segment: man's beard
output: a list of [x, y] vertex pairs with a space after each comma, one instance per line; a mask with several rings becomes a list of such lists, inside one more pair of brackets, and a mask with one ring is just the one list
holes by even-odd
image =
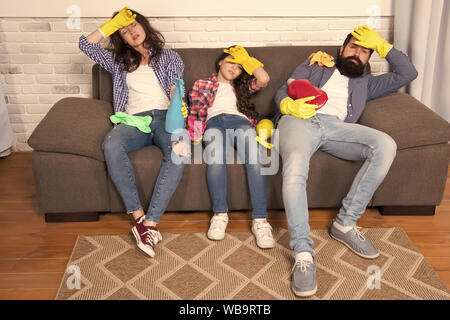
[[[352, 78], [356, 78], [362, 76], [364, 72], [365, 66], [358, 57], [353, 56], [345, 57], [345, 58], [340, 55], [337, 59], [336, 62], [336, 66], [342, 75]], [[357, 63], [354, 62], [356, 61]]]

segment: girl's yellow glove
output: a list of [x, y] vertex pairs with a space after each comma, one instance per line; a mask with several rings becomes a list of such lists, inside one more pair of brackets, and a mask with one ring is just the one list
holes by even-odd
[[133, 22], [135, 21], [136, 15], [131, 12], [128, 8], [129, 7], [124, 7], [120, 12], [111, 19], [99, 27], [103, 34], [107, 37], [109, 36], [118, 30], [129, 25]]
[[264, 66], [261, 62], [254, 58], [249, 56], [248, 52], [242, 47], [240, 46], [236, 46], [229, 49], [224, 49], [224, 52], [229, 54], [234, 57], [232, 58], [234, 59], [227, 59], [227, 61], [234, 63], [240, 64], [248, 74], [252, 75], [255, 69], [259, 67], [263, 67]]
[[266, 141], [272, 136], [272, 130], [274, 129], [274, 125], [272, 121], [268, 119], [261, 119], [263, 120], [259, 121], [256, 127], [257, 136], [256, 139], [259, 143], [268, 149], [272, 149], [270, 148], [274, 145]]

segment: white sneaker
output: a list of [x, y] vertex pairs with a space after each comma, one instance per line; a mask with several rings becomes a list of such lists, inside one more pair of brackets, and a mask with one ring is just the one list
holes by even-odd
[[272, 228], [269, 223], [265, 220], [259, 219], [254, 219], [252, 225], [252, 232], [255, 236], [258, 247], [263, 248], [261, 249], [273, 248], [275, 245], [275, 241], [273, 238], [272, 231], [271, 233]]
[[212, 217], [210, 222], [210, 226], [207, 235], [208, 238], [212, 240], [223, 240], [225, 236], [225, 230], [227, 226], [228, 222], [228, 216], [225, 212], [225, 214], [217, 214]]

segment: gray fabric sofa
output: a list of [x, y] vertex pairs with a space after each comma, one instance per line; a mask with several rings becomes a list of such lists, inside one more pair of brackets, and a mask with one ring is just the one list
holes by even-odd
[[[46, 221], [86, 221], [98, 219], [98, 213], [126, 211], [122, 201], [107, 173], [101, 146], [104, 136], [112, 127], [109, 117], [112, 113], [112, 86], [110, 74], [95, 65], [92, 73], [93, 99], [71, 97], [65, 98], [56, 103], [37, 127], [28, 141], [33, 150], [32, 161], [39, 210], [46, 215]], [[450, 155], [450, 124], [411, 96], [400, 93], [394, 93], [368, 102], [359, 123], [386, 132], [396, 141], [398, 148], [397, 156], [385, 180], [374, 195], [369, 205], [373, 207], [379, 207], [382, 214], [431, 215], [441, 202], [445, 185]], [[362, 162], [342, 160], [318, 151], [311, 160], [307, 189], [309, 208], [338, 208]], [[277, 90], [288, 78], [293, 70], [313, 52], [320, 50], [334, 55], [338, 50], [338, 46], [286, 46], [248, 48], [249, 52], [263, 62], [271, 78], [270, 85], [253, 97], [258, 110], [269, 118], [278, 111], [273, 99]], [[171, 212], [210, 211], [212, 207], [206, 183], [205, 163], [186, 165], [181, 181], [167, 209]], [[135, 168], [139, 193], [145, 209], [148, 205], [163, 155], [156, 146], [150, 146], [129, 154]], [[222, 49], [177, 49], [185, 64], [184, 78], [187, 91], [195, 80], [208, 76], [214, 71], [214, 61]], [[241, 164], [228, 165], [228, 202], [230, 210], [250, 210], [251, 206], [244, 168]], [[281, 189], [281, 161], [277, 175], [268, 176], [267, 187], [268, 209], [283, 209]]]

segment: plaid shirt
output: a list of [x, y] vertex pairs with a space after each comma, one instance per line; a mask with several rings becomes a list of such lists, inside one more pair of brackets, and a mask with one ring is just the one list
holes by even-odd
[[[197, 80], [189, 92], [189, 97], [190, 107], [188, 119], [188, 129], [192, 140], [195, 140], [203, 134], [208, 113], [208, 109], [213, 105], [217, 91], [218, 91], [219, 84], [216, 72], [208, 78]], [[257, 85], [257, 81], [254, 77], [250, 84], [249, 88], [251, 95], [261, 89], [261, 87]], [[251, 118], [248, 119], [252, 125], [256, 126], [256, 120]], [[194, 135], [194, 123], [197, 128]]]
[[[111, 73], [113, 84], [113, 96], [114, 112], [126, 112], [126, 106], [128, 99], [128, 88], [126, 84], [126, 80], [127, 72], [123, 70], [123, 65], [116, 62], [112, 51], [101, 48], [99, 44], [91, 43], [87, 41], [86, 37], [82, 35], [79, 40], [79, 48], [90, 58], [106, 70]], [[180, 56], [175, 51], [163, 48], [160, 56], [158, 60], [150, 59], [150, 63], [154, 70], [157, 78], [162, 88], [168, 97], [170, 96], [170, 88], [175, 77], [182, 79], [184, 67], [184, 64]], [[150, 48], [150, 55], [152, 55], [152, 51]]]

